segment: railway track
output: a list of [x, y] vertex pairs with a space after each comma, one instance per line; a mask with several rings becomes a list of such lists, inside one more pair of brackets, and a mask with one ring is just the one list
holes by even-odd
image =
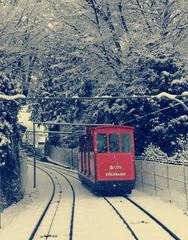
[[[163, 224], [156, 218], [136, 203], [127, 197], [118, 198], [118, 200], [111, 197], [106, 198], [105, 196], [104, 198], [106, 201], [112, 208], [118, 216], [127, 227], [131, 233], [133, 237], [134, 240], [153, 239], [177, 240], [181, 240], [180, 238], [167, 227]], [[125, 200], [124, 202], [122, 198], [126, 199]]]
[[48, 201], [46, 206], [43, 211], [34, 228], [31, 233], [30, 238], [29, 236], [29, 240], [33, 240], [43, 220], [45, 216], [46, 215], [49, 208], [54, 198], [56, 186], [55, 187], [55, 183], [54, 179], [51, 174], [50, 174], [45, 170], [39, 167], [36, 167], [48, 175], [52, 183], [53, 188], [52, 193]]
[[[72, 240], [73, 238], [73, 224], [74, 220], [75, 198], [75, 194], [74, 189], [71, 183], [68, 179], [67, 177], [60, 173], [61, 177], [58, 177], [57, 174], [58, 172], [52, 169], [48, 169], [45, 167], [41, 166], [37, 166], [37, 168], [44, 172], [48, 175], [51, 180], [53, 186], [53, 190], [47, 204], [42, 213], [30, 235], [29, 240], [38, 239], [45, 239], [45, 240], [53, 238], [57, 239], [61, 239], [58, 234], [54, 231], [55, 232], [52, 232], [52, 228], [56, 229], [56, 225], [57, 221], [56, 222], [57, 215], [60, 215], [64, 213], [69, 210], [68, 209], [64, 207], [63, 211], [62, 212], [62, 207], [64, 202], [63, 193], [63, 189], [62, 176], [69, 186], [72, 192], [72, 203], [70, 207], [69, 206], [70, 212], [70, 219], [68, 228], [66, 227], [67, 230], [63, 233], [66, 238], [67, 239]], [[62, 221], [62, 225], [66, 224]], [[67, 213], [66, 216], [67, 218]]]
[[[121, 221], [126, 227], [129, 231], [131, 235], [133, 240], [156, 239], [162, 239], [169, 240], [167, 239], [173, 240], [171, 239], [179, 240], [181, 239], [166, 226], [151, 214], [130, 198], [126, 196], [112, 197], [101, 196], [109, 206], [110, 206]], [[69, 177], [78, 181], [77, 173], [67, 168], [64, 168], [58, 164], [54, 165], [50, 165], [42, 162], [41, 165], [45, 165], [45, 168], [55, 172], [60, 176], [61, 176], [68, 181], [70, 185], [72, 190], [74, 206], [72, 212], [72, 218], [70, 226], [71, 226], [69, 237], [69, 240], [73, 239], [73, 222], [75, 207], [75, 195], [74, 188], [71, 184]], [[153, 227], [153, 237], [149, 238], [146, 233], [145, 237], [141, 232], [150, 232]], [[135, 217], [131, 216], [130, 208], [135, 213], [134, 216]], [[157, 235], [159, 231], [161, 235]], [[156, 232], [156, 238], [154, 233], [154, 232]], [[145, 220], [138, 220], [143, 219]]]
[[182, 240], [179, 237], [166, 226], [160, 221], [145, 209], [142, 207], [137, 203], [130, 198], [126, 196], [123, 197], [129, 201], [140, 210], [146, 214], [148, 216], [162, 228], [174, 239], [177, 240]]
[[[178, 236], [160, 221], [150, 213], [142, 207], [137, 203], [127, 196], [122, 196], [125, 200], [129, 202], [145, 215], [147, 215], [150, 219], [152, 221], [160, 228], [165, 232], [167, 237], [164, 238], [166, 239], [170, 239], [181, 240]], [[136, 230], [130, 225], [135, 225], [130, 223], [129, 222], [123, 215], [121, 210], [120, 212], [116, 206], [115, 205], [117, 204], [113, 204], [109, 198], [103, 196], [104, 200], [108, 203], [118, 216], [125, 225], [132, 235], [134, 240], [137, 240], [142, 239], [138, 236], [140, 235], [136, 233]], [[78, 177], [75, 176], [78, 175], [70, 170], [66, 169], [61, 168], [63, 169], [58, 169], [64, 172], [64, 174], [79, 181]], [[143, 220], [144, 221], [140, 221], [141, 224], [147, 223], [147, 222]], [[151, 228], [151, 224], [148, 224], [149, 228]], [[49, 167], [53, 169], [55, 167]], [[150, 222], [149, 220], [148, 223]], [[122, 201], [121, 199], [120, 201]]]

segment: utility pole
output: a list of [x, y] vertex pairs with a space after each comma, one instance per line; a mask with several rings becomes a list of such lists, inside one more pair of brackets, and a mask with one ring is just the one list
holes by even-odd
[[33, 188], [36, 188], [36, 148], [35, 150], [36, 146], [35, 129], [35, 124], [33, 121], [33, 142], [34, 154], [34, 158], [33, 162], [34, 160], [33, 169]]

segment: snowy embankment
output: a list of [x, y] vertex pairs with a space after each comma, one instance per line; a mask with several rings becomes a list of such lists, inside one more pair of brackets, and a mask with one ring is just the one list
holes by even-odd
[[25, 240], [29, 239], [32, 229], [35, 225], [41, 214], [43, 209], [46, 205], [52, 190], [51, 182], [49, 178], [46, 174], [39, 170], [37, 170], [37, 187], [35, 190], [33, 187], [33, 168], [30, 166], [28, 166], [27, 176], [26, 190], [25, 194], [24, 199], [17, 203], [4, 210], [1, 215], [2, 223], [2, 227], [0, 230], [0, 240], [10, 240], [14, 239]]
[[[0, 239], [5, 240], [19, 239], [20, 240], [28, 240], [31, 232], [43, 210], [43, 207], [46, 206], [48, 199], [51, 194], [52, 189], [50, 180], [46, 174], [37, 169], [37, 189], [33, 189], [33, 168], [29, 166], [28, 169], [28, 175], [26, 187], [26, 193], [23, 200], [5, 210], [2, 215], [2, 229], [0, 229]], [[112, 227], [116, 228], [114, 217], [113, 211], [105, 212], [101, 206], [104, 202], [103, 198], [94, 195], [79, 183], [81, 182], [75, 180], [76, 198], [76, 213], [74, 223], [74, 232], [75, 240], [84, 240], [89, 239], [88, 236], [92, 235], [92, 239], [96, 239], [93, 232], [96, 228], [93, 224], [97, 226], [101, 217], [101, 212], [106, 218], [106, 222], [112, 221]], [[168, 203], [163, 202], [159, 198], [134, 190], [130, 197], [156, 217], [171, 230], [175, 233], [183, 240], [188, 240], [187, 228], [188, 224], [188, 216], [183, 211]], [[82, 225], [83, 221], [89, 223], [89, 218], [92, 224], [86, 229], [90, 232], [85, 232], [85, 224]], [[93, 209], [93, 213], [86, 216], [84, 213], [90, 212]], [[146, 224], [143, 222], [139, 222], [134, 224], [140, 224], [142, 229], [142, 224]], [[100, 205], [100, 209], [97, 209], [96, 201]], [[124, 211], [128, 214], [129, 210], [127, 209], [121, 209]], [[116, 200], [122, 201], [120, 197], [116, 197]], [[99, 212], [98, 216], [95, 216], [96, 211]], [[117, 222], [121, 223], [118, 219], [117, 217]], [[117, 236], [116, 230], [114, 233]], [[49, 165], [46, 162], [45, 165]], [[78, 208], [79, 204], [81, 208]], [[90, 206], [95, 206], [94, 208]], [[86, 234], [87, 238], [85, 238]], [[63, 226], [56, 226], [59, 227]]]

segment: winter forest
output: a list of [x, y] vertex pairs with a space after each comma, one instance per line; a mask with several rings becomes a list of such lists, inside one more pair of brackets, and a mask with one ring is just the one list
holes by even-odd
[[[188, 135], [188, 24], [188, 0], [182, 0], [52, 0], [0, 0], [0, 7], [0, 148], [2, 179], [2, 195], [7, 206], [14, 201], [18, 201], [22, 196], [19, 181], [19, 139], [21, 139], [21, 128], [18, 122], [18, 113], [22, 106], [27, 103], [32, 114], [32, 120], [39, 121], [46, 121], [90, 123], [103, 123], [129, 125], [135, 127], [136, 155], [149, 154], [160, 154], [166, 157], [180, 158], [188, 149], [187, 139]], [[63, 138], [57, 135], [49, 137], [51, 143], [58, 146], [63, 144], [71, 149], [77, 147], [77, 138], [71, 135]], [[15, 99], [20, 93], [26, 97], [40, 97], [32, 101], [20, 100]], [[49, 130], [60, 130], [60, 126], [52, 125]], [[8, 96], [15, 96], [14, 100], [9, 100]], [[106, 99], [96, 99], [101, 96], [106, 96]], [[79, 97], [91, 97], [88, 99], [79, 99]], [[58, 99], [47, 99], [54, 97]]]

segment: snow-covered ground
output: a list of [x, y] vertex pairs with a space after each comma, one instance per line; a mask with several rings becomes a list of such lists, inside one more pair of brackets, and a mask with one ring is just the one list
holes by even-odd
[[187, 232], [188, 226], [188, 217], [187, 212], [186, 212], [181, 209], [179, 209], [175, 206], [169, 203], [163, 201], [158, 197], [151, 196], [145, 193], [138, 191], [135, 190], [131, 196], [131, 199], [133, 199], [145, 209], [153, 215], [158, 219], [166, 226], [178, 236], [179, 236], [181, 240], [188, 240], [188, 230]]
[[43, 209], [46, 205], [52, 190], [51, 182], [49, 178], [46, 174], [39, 170], [37, 170], [37, 188], [33, 188], [33, 168], [30, 166], [28, 166], [27, 177], [28, 175], [26, 186], [25, 196], [24, 199], [17, 203], [4, 210], [1, 215], [1, 223], [2, 227], [0, 230], [0, 240], [10, 240], [14, 239], [23, 240], [27, 240], [31, 232], [32, 228], [31, 226], [35, 226], [36, 222], [39, 218], [42, 213]]
[[[3, 240], [13, 240], [11, 239], [27, 240], [33, 227], [36, 223], [42, 211], [44, 206], [46, 206], [48, 197], [52, 191], [50, 179], [41, 171], [37, 169], [37, 188], [33, 190], [33, 171], [32, 167], [28, 166], [28, 178], [26, 186], [26, 193], [24, 199], [18, 203], [13, 205], [2, 212], [2, 229], [0, 229], [0, 239]], [[188, 234], [187, 230], [188, 226], [188, 217], [183, 211], [168, 203], [161, 201], [159, 198], [151, 196], [136, 190], [134, 190], [131, 198], [149, 211], [183, 240], [188, 240]], [[83, 222], [93, 222], [93, 226], [96, 225], [100, 228], [101, 224], [100, 218], [94, 220], [94, 215], [86, 216], [83, 219], [84, 210], [85, 208], [94, 214], [95, 207], [105, 205], [102, 201], [100, 203], [100, 197], [92, 194], [78, 182], [77, 185], [79, 194], [78, 199], [80, 207], [76, 212], [74, 223], [75, 223], [75, 235], [72, 239], [78, 240], [90, 240], [87, 233], [79, 233], [79, 231], [85, 231], [85, 229], [82, 225]], [[109, 220], [112, 219], [112, 212], [107, 210], [105, 207], [98, 212], [105, 215], [106, 222], [110, 224]], [[96, 239], [93, 231], [91, 226], [92, 239]], [[114, 236], [118, 236], [117, 235], [114, 228]], [[112, 221], [111, 228], [115, 226]], [[88, 199], [91, 204], [92, 205], [88, 205]], [[82, 235], [82, 239], [78, 237]], [[86, 230], [90, 232], [90, 229]], [[85, 235], [86, 239], [83, 239]], [[119, 237], [118, 240], [122, 240]]]

